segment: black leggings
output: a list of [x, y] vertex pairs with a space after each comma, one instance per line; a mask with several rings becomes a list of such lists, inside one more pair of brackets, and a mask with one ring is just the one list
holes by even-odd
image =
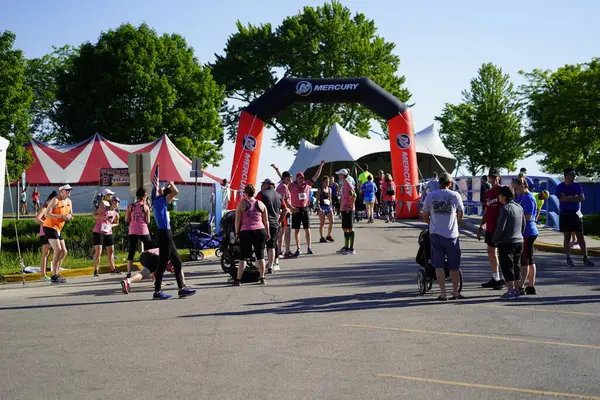
[[158, 230], [157, 235], [159, 247], [159, 264], [155, 276], [155, 292], [159, 292], [161, 289], [162, 279], [169, 260], [172, 263], [178, 287], [181, 289], [184, 287], [182, 273], [182, 264], [170, 230]]
[[133, 261], [135, 253], [136, 253], [139, 240], [142, 241], [144, 247], [144, 251], [148, 250], [155, 247], [152, 243], [151, 236], [149, 235], [128, 235], [128, 256], [127, 261]]
[[498, 243], [498, 249], [500, 266], [503, 274], [506, 281], [513, 281], [520, 280], [520, 270], [521, 258], [523, 250], [523, 242], [517, 243]]

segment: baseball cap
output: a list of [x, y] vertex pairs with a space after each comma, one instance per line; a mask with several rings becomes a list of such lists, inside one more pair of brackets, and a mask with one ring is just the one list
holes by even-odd
[[340, 169], [342, 170], [336, 171], [336, 173], [337, 175], [342, 174], [340, 175], [348, 176], [349, 175], [349, 171], [346, 169]]
[[296, 178], [299, 178], [300, 177], [304, 178], [304, 174], [303, 172], [299, 172], [296, 174]]
[[103, 189], [101, 193], [102, 196], [110, 195], [114, 195], [115, 193], [109, 189], [107, 188], [105, 189]]
[[286, 178], [291, 177], [291, 173], [288, 171], [284, 171], [282, 174], [282, 178]]
[[448, 173], [443, 173], [439, 176], [438, 181], [441, 186], [444, 186], [453, 181], [452, 176]]
[[70, 191], [73, 189], [69, 184], [66, 184], [64, 185], [60, 187], [59, 186], [59, 190], [63, 190]]
[[266, 184], [264, 183], [271, 184], [273, 183], [271, 179], [269, 178], [267, 178], [261, 183]]
[[112, 199], [112, 201], [118, 201], [116, 202], [120, 203], [120, 198], [117, 196], [113, 196]]
[[488, 176], [492, 176], [496, 177], [500, 176], [500, 172], [499, 169], [495, 168], [490, 168]]

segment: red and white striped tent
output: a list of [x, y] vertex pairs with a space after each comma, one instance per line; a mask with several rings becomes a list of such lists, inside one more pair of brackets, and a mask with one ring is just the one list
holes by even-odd
[[[72, 185], [99, 185], [101, 168], [128, 168], [128, 154], [150, 152], [152, 166], [151, 177], [159, 164], [159, 181], [173, 181], [179, 184], [194, 183], [194, 178], [190, 178], [191, 160], [178, 149], [169, 138], [165, 135], [150, 143], [131, 145], [116, 143], [103, 138], [100, 134], [96, 134], [85, 141], [70, 145], [54, 145], [45, 143], [32, 139], [26, 147], [31, 150], [31, 154], [34, 160], [31, 166], [26, 171], [27, 184], [44, 186], [62, 183], [68, 183]], [[221, 183], [223, 179], [204, 171], [205, 178]]]

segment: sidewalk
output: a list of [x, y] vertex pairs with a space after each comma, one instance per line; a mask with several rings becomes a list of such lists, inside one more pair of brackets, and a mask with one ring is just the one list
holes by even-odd
[[[564, 254], [563, 245], [563, 234], [551, 228], [545, 228], [538, 225], [539, 235], [534, 244], [534, 248], [539, 251]], [[463, 222], [464, 228], [472, 232], [476, 233], [481, 222], [481, 216], [472, 215], [470, 216], [465, 216]], [[587, 236], [585, 237], [588, 250], [588, 255], [594, 257], [600, 257], [600, 240], [594, 239]], [[572, 254], [581, 255], [581, 250], [577, 249], [572, 249]]]

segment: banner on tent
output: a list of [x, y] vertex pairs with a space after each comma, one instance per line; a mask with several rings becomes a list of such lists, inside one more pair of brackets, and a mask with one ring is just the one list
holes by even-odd
[[100, 168], [100, 186], [129, 186], [130, 182], [129, 168]]

